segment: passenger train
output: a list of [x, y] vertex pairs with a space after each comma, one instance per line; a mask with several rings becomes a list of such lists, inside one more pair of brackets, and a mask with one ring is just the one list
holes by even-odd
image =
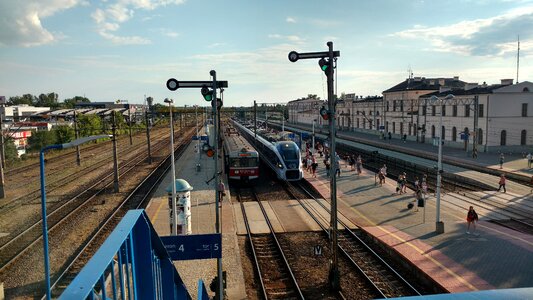
[[236, 180], [245, 181], [247, 182], [258, 178], [259, 174], [259, 157], [258, 153], [249, 143], [244, 137], [239, 134], [231, 124], [225, 124], [224, 129], [224, 142], [225, 164], [227, 174], [229, 179]]
[[272, 142], [265, 139], [258, 134], [256, 139], [254, 132], [237, 122], [233, 120], [234, 125], [258, 151], [263, 157], [264, 162], [274, 171], [280, 180], [293, 181], [301, 180], [303, 176], [301, 156], [299, 147], [292, 141], [276, 141]]

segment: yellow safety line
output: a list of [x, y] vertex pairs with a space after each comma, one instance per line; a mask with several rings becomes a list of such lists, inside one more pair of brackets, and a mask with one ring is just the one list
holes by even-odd
[[156, 221], [160, 211], [165, 201], [163, 200], [161, 200], [159, 205], [156, 211], [152, 217], [151, 219], [152, 224], [155, 224]]

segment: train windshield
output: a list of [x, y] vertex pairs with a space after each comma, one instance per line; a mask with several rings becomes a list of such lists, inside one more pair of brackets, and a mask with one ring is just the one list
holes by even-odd
[[230, 167], [256, 167], [258, 164], [258, 159], [254, 157], [251, 157], [247, 158], [231, 158], [230, 161]]
[[291, 143], [280, 143], [278, 148], [283, 160], [287, 163], [288, 162], [299, 161], [299, 152], [298, 148], [295, 144]]

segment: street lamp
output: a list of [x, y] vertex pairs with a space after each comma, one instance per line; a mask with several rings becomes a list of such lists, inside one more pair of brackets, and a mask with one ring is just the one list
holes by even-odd
[[315, 153], [315, 125], [316, 119], [313, 119], [312, 126], [312, 155], [316, 154]]
[[46, 296], [48, 300], [51, 299], [50, 280], [49, 254], [48, 243], [48, 234], [46, 206], [45, 174], [45, 162], [44, 155], [46, 151], [53, 149], [64, 149], [78, 146], [87, 142], [99, 139], [112, 137], [112, 135], [97, 135], [77, 139], [68, 143], [60, 144], [48, 145], [41, 149], [40, 154], [40, 174], [41, 194], [42, 216], [43, 245], [44, 255], [45, 280], [46, 284]]
[[170, 126], [170, 134], [171, 162], [172, 194], [171, 204], [172, 208], [172, 220], [171, 235], [177, 235], [177, 216], [176, 197], [176, 193], [175, 180], [176, 182], [175, 173], [174, 150], [174, 133], [173, 124], [172, 109], [173, 99], [164, 98], [164, 102], [169, 104]]
[[449, 94], [443, 98], [440, 98], [435, 95], [431, 96], [430, 100], [433, 105], [438, 104], [441, 108], [441, 112], [439, 120], [439, 134], [438, 155], [437, 172], [436, 195], [436, 233], [444, 233], [444, 223], [440, 219], [440, 210], [441, 188], [441, 176], [443, 171], [442, 166], [442, 143], [443, 139], [442, 134], [443, 134], [442, 125], [442, 114], [443, 116], [442, 108], [444, 100], [450, 100], [454, 98], [454, 95]]

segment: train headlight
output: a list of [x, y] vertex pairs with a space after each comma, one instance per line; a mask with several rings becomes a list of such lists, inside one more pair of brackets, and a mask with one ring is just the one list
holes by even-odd
[[283, 168], [282, 164], [280, 163], [278, 163], [278, 166], [280, 169]]

